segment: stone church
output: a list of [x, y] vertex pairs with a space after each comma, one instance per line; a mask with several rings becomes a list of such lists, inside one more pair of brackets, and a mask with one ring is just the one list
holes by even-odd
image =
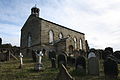
[[35, 7], [34, 6], [31, 10], [31, 14], [23, 26], [21, 30], [21, 40], [20, 45], [21, 51], [24, 55], [29, 56], [31, 55], [31, 50], [43, 50], [43, 49], [47, 52], [49, 52], [49, 50], [53, 50], [57, 51], [58, 54], [61, 51], [63, 51], [68, 54], [72, 53], [75, 50], [82, 50], [87, 51], [88, 46], [87, 44], [87, 40], [85, 40], [85, 34], [80, 32], [63, 26], [58, 24], [44, 19], [40, 17], [39, 16], [39, 10], [40, 12], [39, 8]]

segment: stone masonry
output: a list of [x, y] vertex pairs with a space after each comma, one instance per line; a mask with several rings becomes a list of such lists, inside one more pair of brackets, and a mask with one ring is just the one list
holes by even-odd
[[[49, 46], [49, 31], [51, 30], [53, 33], [54, 37], [54, 41], [59, 40], [59, 34], [61, 33], [63, 34], [63, 38], [69, 37], [68, 38], [66, 41], [66, 47], [65, 52], [69, 53], [69, 46], [72, 45], [74, 50], [75, 50], [74, 44], [75, 46], [74, 38], [76, 38], [77, 42], [76, 40], [77, 45], [76, 43], [76, 48], [77, 50], [82, 49], [85, 51], [86, 51], [86, 46], [87, 48], [85, 40], [85, 34], [74, 30], [68, 28], [58, 24], [52, 22], [39, 17], [40, 16], [36, 16], [39, 15], [39, 9], [35, 7], [34, 6], [31, 10], [31, 14], [23, 26], [21, 30], [21, 44], [20, 42], [21, 51], [24, 55], [29, 56], [31, 55], [31, 50], [39, 50], [44, 48], [47, 52], [48, 51], [52, 48], [50, 44]], [[30, 34], [31, 38], [31, 44], [32, 45], [28, 46], [29, 42], [28, 44], [28, 38]], [[82, 47], [81, 49], [80, 47], [80, 39], [82, 44], [81, 48]]]

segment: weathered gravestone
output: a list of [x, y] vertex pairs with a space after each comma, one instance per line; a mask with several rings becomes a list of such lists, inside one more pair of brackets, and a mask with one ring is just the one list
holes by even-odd
[[84, 75], [86, 74], [86, 60], [82, 55], [76, 58], [76, 60], [75, 69], [76, 67], [77, 74]]
[[5, 52], [6, 60], [7, 61], [11, 60], [10, 59], [10, 51], [8, 49], [6, 53]]
[[96, 57], [92, 57], [88, 59], [88, 74], [93, 75], [99, 75], [99, 61]]
[[2, 38], [0, 38], [0, 47], [2, 44]]
[[120, 60], [120, 51], [115, 51], [113, 55], [114, 56], [118, 59]]
[[65, 54], [63, 53], [62, 53], [58, 55], [58, 62], [57, 60], [58, 64], [58, 69], [62, 63], [66, 68], [67, 62], [67, 58]]
[[37, 59], [35, 51], [32, 50], [32, 57], [34, 62], [37, 62]]
[[118, 68], [118, 64], [115, 62], [117, 61], [115, 61], [110, 57], [108, 57], [104, 62], [103, 64], [104, 68], [105, 80], [117, 80], [118, 75], [119, 71]]
[[50, 54], [51, 66], [52, 68], [56, 68], [56, 55], [55, 51], [50, 51], [49, 54]]
[[0, 50], [0, 61], [5, 61], [5, 52], [4, 54], [2, 50]]
[[99, 75], [99, 61], [95, 54], [92, 52], [90, 52], [88, 56], [88, 74], [93, 75]]
[[67, 63], [70, 64], [75, 65], [75, 57], [67, 56]]
[[113, 48], [109, 47], [106, 47], [104, 51], [103, 50], [103, 55], [102, 56], [104, 60], [108, 57], [107, 56], [114, 54], [113, 53]]
[[9, 61], [10, 59], [10, 52], [7, 50], [1, 50], [0, 53], [0, 61]]
[[56, 79], [54, 80], [75, 80], [73, 78], [68, 72], [66, 68], [63, 64], [61, 64], [59, 70], [59, 72]]
[[46, 50], [44, 49], [42, 49], [43, 56], [46, 56]]
[[37, 71], [41, 71], [43, 66], [41, 61], [42, 59], [43, 54], [42, 51], [36, 51], [36, 55], [38, 56], [38, 62], [35, 66], [35, 70]]
[[21, 52], [19, 56], [20, 58], [20, 64], [19, 68], [23, 68], [23, 58], [22, 60], [23, 56]]

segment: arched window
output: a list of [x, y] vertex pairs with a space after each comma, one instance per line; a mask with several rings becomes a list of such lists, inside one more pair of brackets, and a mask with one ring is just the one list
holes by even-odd
[[29, 33], [28, 35], [28, 47], [30, 47], [32, 43], [32, 37]]
[[68, 38], [70, 38], [70, 35], [67, 35]]
[[59, 35], [59, 39], [62, 39], [63, 38], [63, 34], [61, 32]]
[[54, 35], [52, 30], [50, 30], [49, 33], [49, 43], [53, 42], [54, 39]]
[[77, 49], [77, 40], [78, 39], [74, 38], [74, 48]]
[[79, 44], [81, 51], [82, 49], [82, 39], [81, 38]]

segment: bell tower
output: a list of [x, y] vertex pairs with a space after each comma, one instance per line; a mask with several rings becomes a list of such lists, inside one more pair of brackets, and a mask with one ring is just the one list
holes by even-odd
[[39, 10], [40, 12], [39, 8], [36, 7], [36, 4], [33, 8], [32, 6], [31, 13], [31, 14], [37, 16], [35, 17], [39, 17]]

